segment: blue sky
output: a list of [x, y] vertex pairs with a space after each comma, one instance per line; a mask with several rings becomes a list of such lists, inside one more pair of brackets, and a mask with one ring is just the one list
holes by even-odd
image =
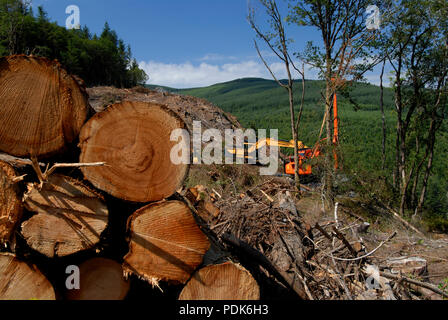
[[[149, 75], [149, 83], [179, 88], [198, 87], [245, 77], [259, 77], [272, 79], [258, 57], [253, 42], [255, 36], [247, 21], [247, 0], [129, 0], [125, 1], [113, 0], [33, 0], [33, 7], [43, 5], [51, 21], [57, 21], [59, 25], [64, 25], [68, 15], [64, 12], [68, 5], [77, 5], [80, 9], [81, 25], [87, 25], [92, 33], [100, 33], [106, 21], [131, 48], [134, 56]], [[294, 39], [293, 49], [300, 51], [308, 40], [319, 41], [319, 32], [310, 28], [288, 27], [288, 36]], [[263, 51], [279, 78], [286, 77], [282, 65], [272, 57], [268, 51]], [[316, 71], [307, 70], [307, 78], [316, 78]], [[375, 73], [368, 76], [375, 82], [374, 78]], [[286, 1], [280, 0], [279, 4], [283, 6]]]

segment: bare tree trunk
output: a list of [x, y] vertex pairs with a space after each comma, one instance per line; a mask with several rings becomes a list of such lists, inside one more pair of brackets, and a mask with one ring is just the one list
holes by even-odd
[[329, 44], [326, 44], [326, 72], [325, 76], [326, 82], [325, 103], [326, 125], [326, 141], [327, 149], [325, 153], [325, 170], [324, 177], [325, 189], [325, 193], [326, 199], [330, 207], [334, 206], [333, 185], [333, 171], [332, 154], [333, 130], [332, 126], [333, 122], [332, 112], [332, 99], [334, 92], [332, 84], [332, 72], [331, 49], [329, 48]]
[[396, 147], [395, 154], [395, 166], [393, 176], [393, 180], [394, 188], [401, 190], [400, 185], [400, 174], [401, 170], [400, 151], [401, 140], [402, 122], [402, 107], [401, 84], [401, 74], [402, 62], [401, 57], [399, 59], [398, 68], [396, 72], [396, 77], [395, 100], [395, 106], [397, 114], [396, 142], [395, 149]]
[[386, 162], [386, 137], [387, 133], [386, 128], [385, 114], [384, 107], [384, 92], [383, 79], [386, 60], [384, 60], [382, 68], [382, 70], [380, 78], [380, 91], [381, 89], [380, 98], [380, 104], [382, 116], [382, 170], [386, 169], [385, 168]]
[[332, 107], [331, 101], [332, 95], [331, 84], [328, 82], [327, 86], [325, 98], [326, 125], [327, 135], [326, 133], [327, 143], [327, 149], [325, 155], [325, 189], [325, 193], [329, 205], [333, 206], [334, 202], [333, 187], [333, 168], [332, 153], [331, 151], [333, 147], [332, 142], [332, 134], [333, 130], [332, 126], [333, 122], [332, 111], [331, 113]]
[[403, 217], [405, 211], [408, 198], [408, 194], [409, 184], [414, 173], [415, 167], [415, 162], [410, 170], [408, 175], [407, 176], [405, 171], [405, 176], [402, 188], [402, 193], [400, 203], [400, 213]]
[[399, 213], [402, 217], [404, 214], [404, 204], [405, 202], [407, 185], [406, 180], [406, 137], [404, 125], [403, 120], [403, 106], [401, 86], [401, 79], [402, 61], [400, 57], [396, 74], [396, 81], [395, 104], [397, 114], [396, 145], [396, 161], [394, 173], [394, 184], [395, 188], [399, 189], [400, 193], [400, 211]]
[[414, 212], [414, 218], [418, 216], [423, 206], [426, 196], [427, 189], [428, 183], [432, 168], [433, 163], [434, 151], [436, 134], [436, 124], [435, 113], [432, 116], [429, 132], [429, 154], [425, 174], [423, 181], [422, 190], [420, 194], [420, 198], [417, 206]]
[[395, 163], [393, 173], [393, 185], [396, 191], [397, 189], [398, 191], [399, 171], [399, 147], [400, 141], [398, 133], [398, 129], [397, 132], [395, 146]]
[[260, 38], [262, 38], [269, 47], [279, 58], [284, 64], [288, 77], [288, 84], [286, 85], [279, 81], [266, 61], [263, 57], [255, 40], [254, 43], [259, 56], [274, 79], [279, 85], [288, 91], [290, 109], [291, 129], [294, 144], [294, 158], [295, 168], [294, 172], [296, 188], [300, 191], [299, 159], [298, 154], [298, 126], [303, 108], [304, 96], [304, 89], [302, 95], [302, 102], [297, 123], [295, 123], [294, 100], [294, 95], [293, 91], [294, 81], [292, 76], [290, 67], [292, 66], [302, 77], [302, 83], [304, 88], [304, 70], [300, 71], [295, 65], [289, 54], [287, 44], [288, 42], [283, 25], [283, 21], [275, 1], [259, 1], [266, 8], [271, 20], [271, 25], [277, 34], [278, 40], [278, 44], [273, 45], [271, 35], [267, 35], [262, 33], [255, 23], [253, 9], [249, 17], [249, 22]]
[[294, 97], [292, 81], [290, 78], [289, 83], [288, 89], [289, 95], [290, 112], [291, 120], [291, 126], [292, 134], [294, 142], [294, 157], [295, 169], [294, 173], [295, 177], [295, 184], [298, 190], [300, 190], [300, 181], [299, 168], [298, 147], [298, 137], [296, 128], [295, 123], [294, 100]]
[[[407, 185], [408, 187], [406, 172], [406, 154], [405, 135], [402, 120], [398, 119], [397, 133], [400, 137], [399, 142], [399, 157], [398, 159], [399, 163], [398, 167], [400, 183], [399, 182], [400, 188], [400, 209], [399, 213], [402, 217], [404, 215], [406, 198], [407, 194]], [[401, 112], [400, 115], [401, 117]]]
[[419, 201], [414, 213], [414, 217], [417, 217], [421, 210], [423, 206], [426, 197], [427, 187], [433, 162], [434, 149], [432, 148], [429, 155], [427, 166], [423, 182], [422, 190], [421, 192]]
[[[415, 208], [417, 205], [417, 192], [420, 176], [421, 170], [425, 161], [428, 156], [429, 150], [428, 147], [425, 155], [420, 161], [417, 167], [416, 171], [414, 175], [414, 179], [412, 187], [410, 202], [412, 208]], [[417, 135], [416, 140], [416, 144], [417, 154], [419, 153], [420, 147], [419, 137]]]

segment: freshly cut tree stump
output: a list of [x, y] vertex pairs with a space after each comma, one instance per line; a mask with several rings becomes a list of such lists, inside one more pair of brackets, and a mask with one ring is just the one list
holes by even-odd
[[26, 209], [37, 214], [22, 224], [22, 234], [31, 248], [49, 257], [63, 257], [95, 246], [100, 240], [100, 236], [107, 226], [108, 220], [108, 210], [101, 197], [81, 183], [70, 178], [60, 175], [52, 175], [40, 191], [36, 184], [27, 185], [29, 189], [23, 198]]
[[128, 101], [110, 106], [109, 108], [90, 119], [82, 129], [80, 136], [80, 145], [81, 151], [80, 162], [88, 163], [97, 162], [105, 162], [108, 166], [89, 168], [82, 168], [85, 177], [96, 187], [118, 198], [134, 202], [153, 202], [168, 198], [180, 188], [188, 172], [188, 164], [174, 165], [170, 158], [171, 150], [178, 142], [170, 141], [172, 131], [176, 129], [186, 129], [185, 123], [174, 113], [164, 106], [152, 103]]
[[6, 254], [0, 254], [0, 300], [56, 300], [54, 289], [52, 285], [40, 271], [34, 266], [20, 261], [12, 255]]
[[222, 264], [208, 266], [196, 272], [184, 288], [179, 296], [179, 300], [259, 300], [260, 296], [260, 292], [259, 287], [256, 281], [248, 271], [241, 266], [230, 262]]
[[0, 160], [0, 246], [9, 243], [12, 239], [14, 231], [22, 216], [22, 202], [19, 196], [19, 191], [17, 186], [14, 182], [14, 178], [16, 178], [16, 174], [14, 168], [8, 164]]
[[103, 258], [93, 258], [80, 265], [80, 290], [68, 290], [66, 297], [70, 300], [123, 300], [128, 293], [130, 286], [130, 282], [124, 279], [122, 265], [112, 260]]
[[76, 139], [82, 126], [87, 119], [89, 108], [87, 93], [82, 83], [81, 84], [65, 71], [58, 62], [39, 57], [19, 55], [0, 58], [0, 150], [18, 157], [27, 157], [34, 156], [39, 157], [48, 156], [59, 152]]
[[210, 244], [209, 240], [200, 229], [187, 205], [179, 201], [164, 201], [157, 203], [151, 204], [137, 211], [130, 217], [128, 224], [130, 231], [130, 249], [124, 260], [123, 268], [126, 275], [132, 273], [156, 286], [159, 281], [168, 281], [174, 283], [185, 283], [198, 266], [202, 263], [204, 254], [208, 251]]

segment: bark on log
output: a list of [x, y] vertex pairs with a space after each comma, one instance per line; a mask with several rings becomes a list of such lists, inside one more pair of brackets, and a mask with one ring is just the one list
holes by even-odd
[[100, 195], [91, 190], [79, 182], [61, 175], [52, 175], [39, 191], [37, 185], [29, 184], [29, 190], [24, 197], [24, 202], [26, 209], [37, 214], [22, 224], [22, 234], [31, 248], [49, 257], [61, 257], [94, 247], [100, 240], [100, 236], [107, 226], [108, 220], [108, 210]]
[[34, 265], [30, 265], [24, 262], [20, 261], [12, 255], [8, 254], [0, 254], [0, 300], [56, 300], [54, 289], [51, 283], [46, 278]]
[[230, 262], [224, 264], [208, 266], [196, 272], [184, 288], [179, 296], [179, 300], [260, 300], [260, 290], [258, 284], [249, 272], [241, 266]]
[[189, 208], [185, 203], [178, 201], [164, 201], [157, 203], [151, 204], [139, 210], [130, 217], [128, 224], [130, 231], [130, 251], [125, 257], [123, 267], [126, 274], [132, 273], [156, 286], [161, 281], [167, 281], [175, 283], [186, 283], [197, 267], [202, 263], [204, 254], [208, 251], [210, 244], [208, 239], [198, 226]]
[[12, 181], [16, 176], [15, 170], [7, 163], [0, 161], [0, 245], [10, 243], [16, 227], [22, 216], [22, 203], [19, 194], [18, 186]]
[[82, 83], [77, 81], [63, 69], [58, 62], [39, 57], [19, 55], [0, 58], [0, 99], [1, 103], [0, 110], [0, 150], [18, 157], [28, 157], [32, 156], [41, 157], [48, 156], [59, 152], [78, 137], [81, 128], [87, 119], [89, 108], [87, 93]]
[[165, 199], [174, 194], [181, 186], [188, 172], [188, 164], [174, 165], [170, 159], [171, 149], [179, 143], [170, 140], [172, 131], [176, 129], [186, 129], [185, 123], [174, 113], [164, 106], [152, 103], [140, 102], [124, 102], [112, 106], [92, 118], [83, 128], [80, 135], [80, 143], [81, 153], [80, 162], [106, 162], [108, 166], [97, 168], [82, 168], [84, 175], [93, 185], [117, 198], [134, 202], [151, 202]]
[[124, 279], [122, 265], [113, 260], [102, 258], [93, 258], [80, 265], [80, 290], [67, 290], [66, 298], [69, 300], [123, 300], [129, 292], [130, 286], [130, 282]]

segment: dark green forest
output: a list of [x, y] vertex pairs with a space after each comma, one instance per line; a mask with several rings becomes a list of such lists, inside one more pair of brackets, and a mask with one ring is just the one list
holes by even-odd
[[[392, 88], [385, 88], [384, 99], [387, 133], [386, 154], [386, 168], [382, 170], [382, 124], [380, 106], [380, 88], [371, 84], [356, 83], [351, 91], [352, 103], [342, 96], [338, 96], [340, 124], [340, 153], [343, 158], [343, 167], [340, 171], [351, 177], [353, 184], [348, 185], [349, 188], [358, 188], [367, 197], [382, 197], [387, 201], [398, 201], [398, 196], [391, 187], [392, 174], [395, 152], [396, 113], [394, 109], [394, 93]], [[252, 78], [246, 78], [201, 88], [181, 89], [163, 88], [168, 91], [207, 99], [238, 118], [242, 125], [247, 128], [279, 129], [279, 139], [291, 139], [288, 97], [283, 89], [275, 81]], [[448, 220], [446, 216], [448, 209], [448, 163], [447, 159], [448, 149], [448, 128], [444, 127], [438, 134], [438, 140], [425, 209], [425, 217], [429, 226], [447, 232]], [[306, 80], [306, 94], [303, 117], [299, 129], [299, 139], [309, 146], [314, 146], [318, 139], [324, 111], [322, 105], [321, 93], [325, 85], [323, 81]], [[369, 184], [368, 190], [362, 190], [355, 177]], [[301, 84], [296, 84], [295, 89], [299, 96]], [[291, 150], [282, 150], [287, 154]]]
[[123, 40], [119, 38], [116, 32], [106, 23], [101, 35], [91, 34], [87, 26], [77, 29], [68, 30], [54, 22], [50, 21], [43, 7], [38, 7], [35, 13], [31, 7], [18, 0], [0, 0], [0, 55], [21, 54], [30, 54], [58, 60], [70, 73], [75, 74], [82, 78], [88, 86], [111, 85], [118, 87], [132, 87], [145, 83], [149, 77], [140, 69], [136, 60], [132, 57], [131, 48]]

